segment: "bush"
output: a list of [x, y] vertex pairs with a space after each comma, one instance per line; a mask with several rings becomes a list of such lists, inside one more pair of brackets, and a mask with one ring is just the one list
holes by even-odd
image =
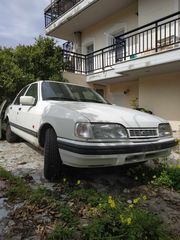
[[23, 87], [32, 82], [39, 80], [45, 80], [50, 79], [52, 80], [63, 81], [62, 73], [64, 68], [62, 53], [61, 47], [56, 45], [56, 43], [53, 39], [40, 37], [35, 41], [35, 44], [27, 46], [21, 45], [17, 46], [15, 49], [9, 48], [0, 48], [0, 99], [0, 103], [5, 99], [12, 101], [17, 94]]
[[176, 190], [180, 191], [180, 168], [178, 167], [172, 166], [174, 167], [166, 167], [154, 181], [154, 184], [160, 186], [165, 186], [170, 188], [174, 188]]
[[138, 209], [129, 209], [123, 208], [125, 209], [117, 209], [111, 213], [104, 213], [101, 217], [97, 217], [93, 219], [89, 226], [83, 229], [83, 239], [89, 240], [94, 239], [108, 239], [131, 240], [159, 240], [172, 239], [168, 237], [167, 231], [163, 227], [159, 217], [146, 211]]

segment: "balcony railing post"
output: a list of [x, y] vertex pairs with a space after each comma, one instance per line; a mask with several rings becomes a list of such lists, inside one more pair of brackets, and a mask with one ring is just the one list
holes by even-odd
[[85, 61], [84, 59], [85, 63], [85, 74], [89, 73], [88, 72], [87, 65], [87, 55], [85, 55]]
[[65, 51], [66, 50], [62, 49], [62, 54], [63, 68], [64, 70], [68, 70], [68, 67], [66, 61], [67, 63], [66, 58], [67, 56]]
[[102, 70], [104, 70], [104, 49], [102, 49], [102, 54], [101, 52], [102, 56]]
[[158, 24], [156, 21], [155, 26], [155, 51], [158, 52]]
[[126, 38], [124, 41], [124, 62], [126, 59]]

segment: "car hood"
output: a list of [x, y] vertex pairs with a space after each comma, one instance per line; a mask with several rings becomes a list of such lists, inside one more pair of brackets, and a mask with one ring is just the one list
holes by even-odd
[[76, 102], [61, 102], [60, 104], [64, 107], [71, 110], [75, 111], [87, 118], [90, 122], [99, 122], [114, 123], [118, 123], [130, 128], [131, 127], [137, 128], [140, 127], [145, 127], [143, 128], [150, 127], [157, 127], [159, 123], [166, 122], [165, 120], [160, 118], [156, 116], [145, 113], [127, 108], [121, 107], [114, 105], [96, 103]]

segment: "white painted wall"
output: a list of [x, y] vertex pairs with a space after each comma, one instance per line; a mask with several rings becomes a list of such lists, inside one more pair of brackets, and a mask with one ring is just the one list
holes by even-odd
[[173, 130], [175, 130], [179, 131], [180, 129], [180, 76], [180, 72], [176, 72], [174, 73], [155, 75], [153, 75], [148, 77], [144, 77], [140, 78], [139, 83], [139, 105], [150, 110], [155, 114], [168, 120], [172, 124]]
[[81, 74], [77, 74], [69, 72], [63, 72], [63, 75], [64, 79], [68, 81], [69, 83], [81, 85], [88, 87], [89, 86], [86, 80], [86, 76]]
[[178, 11], [179, 7], [179, 0], [138, 0], [138, 12], [139, 26], [141, 26], [148, 23], [156, 20], [165, 16], [169, 15]]
[[136, 98], [138, 98], [139, 92], [139, 86], [138, 81], [126, 81], [118, 83], [109, 85], [110, 94], [109, 98], [110, 98], [111, 103], [121, 106], [126, 107], [132, 107], [131, 105], [131, 101]]
[[[138, 27], [138, 16], [136, 15], [138, 10], [138, 1], [136, 0], [134, 2], [124, 9], [117, 11], [117, 13], [105, 19], [86, 29], [82, 32], [82, 52], [86, 54], [86, 46], [90, 43], [94, 42], [94, 49], [97, 50], [105, 47], [109, 45], [110, 45], [110, 41], [111, 37], [112, 34], [116, 34], [116, 32], [120, 31], [124, 28], [126, 32], [134, 28]], [[102, 6], [102, 10], [103, 12], [103, 8]]]
[[[82, 32], [82, 52], [85, 53], [86, 51], [85, 49], [88, 44], [93, 42], [94, 44], [95, 50], [97, 50], [110, 45], [111, 35], [123, 29], [127, 31], [131, 30], [143, 25], [151, 22], [158, 19], [176, 12], [180, 9], [180, 0], [136, 0], [124, 9], [120, 9], [116, 14], [114, 14], [90, 27]], [[137, 15], [138, 12], [138, 17]]]
[[[126, 81], [108, 85], [109, 89], [109, 94], [108, 99], [113, 103], [120, 106], [127, 107], [131, 107], [131, 103], [132, 99], [138, 98], [139, 106], [150, 110], [156, 115], [161, 117], [169, 121], [173, 129], [173, 131], [177, 132], [176, 136], [180, 137], [180, 106], [179, 108], [180, 102], [180, 72], [176, 72], [174, 73], [158, 74], [139, 78], [139, 80], [133, 81]], [[130, 91], [126, 94], [124, 94], [124, 91], [128, 89]]]

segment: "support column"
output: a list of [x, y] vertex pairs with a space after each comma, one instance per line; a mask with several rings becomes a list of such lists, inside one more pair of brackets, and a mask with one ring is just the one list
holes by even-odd
[[81, 32], [74, 32], [74, 38], [73, 51], [77, 53], [81, 53]]

